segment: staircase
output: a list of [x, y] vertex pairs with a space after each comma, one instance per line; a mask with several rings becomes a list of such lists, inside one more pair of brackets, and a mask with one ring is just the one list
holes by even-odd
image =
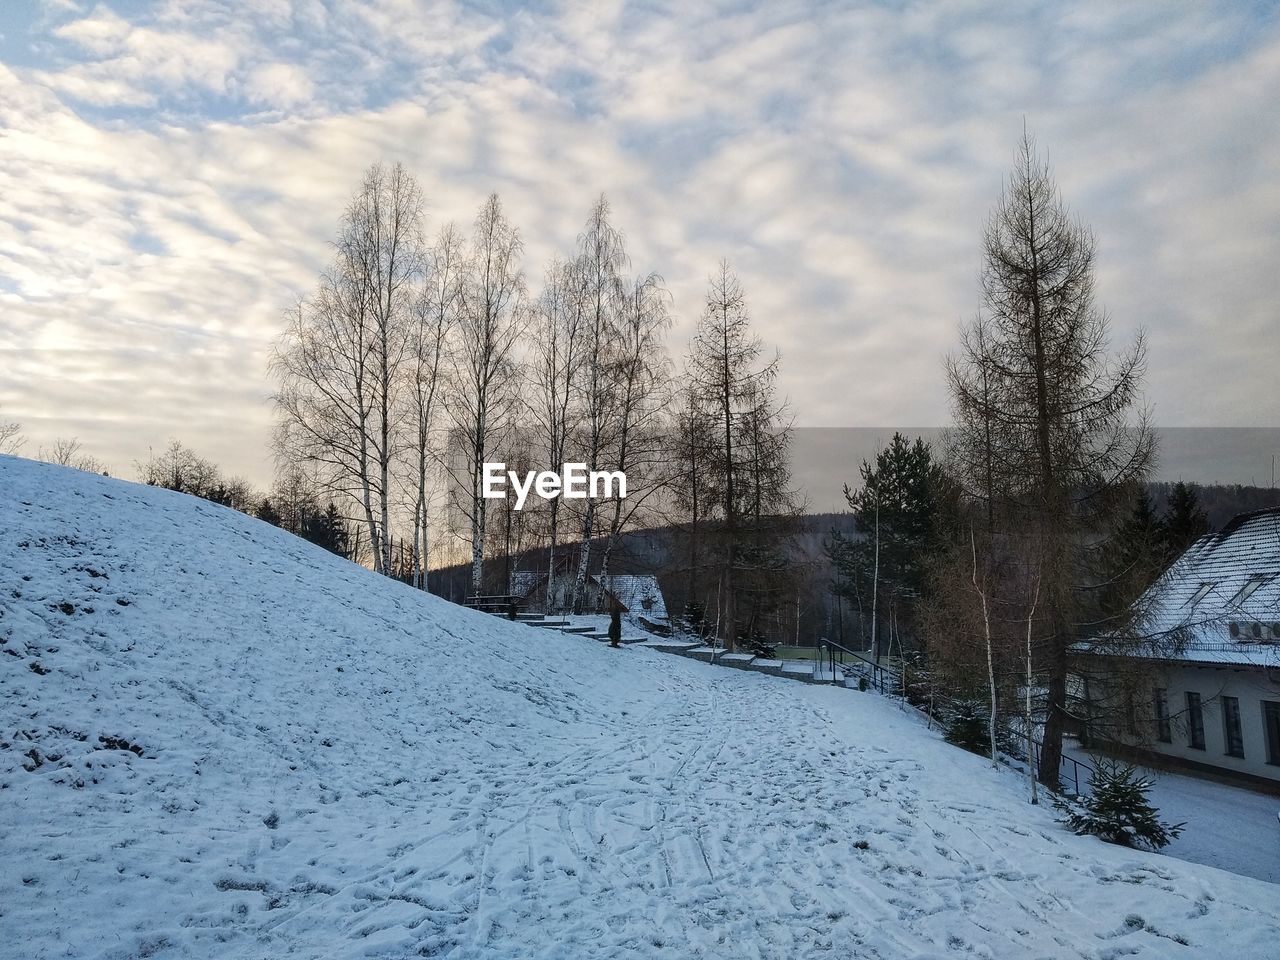
[[[556, 631], [571, 636], [578, 636], [606, 643], [610, 641], [606, 630], [601, 630], [598, 626], [592, 625], [573, 624], [567, 620], [552, 618], [544, 614], [530, 613], [518, 613], [515, 622], [548, 630]], [[496, 605], [473, 605], [478, 609], [506, 618], [506, 606]], [[643, 642], [649, 638], [642, 636], [628, 636], [624, 633], [620, 640], [621, 645]]]

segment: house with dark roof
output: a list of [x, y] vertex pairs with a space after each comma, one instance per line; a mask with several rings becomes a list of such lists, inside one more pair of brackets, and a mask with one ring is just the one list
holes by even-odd
[[1104, 637], [1077, 645], [1072, 651], [1073, 689], [1084, 724], [1084, 737], [1122, 746], [1170, 764], [1243, 781], [1280, 792], [1280, 511], [1280, 507], [1237, 516], [1218, 532], [1199, 538], [1148, 590], [1137, 606], [1137, 637]]

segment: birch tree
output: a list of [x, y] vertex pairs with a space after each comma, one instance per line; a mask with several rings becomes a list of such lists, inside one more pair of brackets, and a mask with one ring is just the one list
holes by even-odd
[[614, 387], [616, 398], [616, 420], [608, 456], [608, 468], [628, 475], [628, 499], [615, 495], [607, 509], [607, 533], [601, 564], [602, 577], [609, 577], [611, 559], [625, 528], [651, 504], [669, 480], [669, 453], [663, 419], [669, 398], [669, 361], [664, 340], [671, 323], [668, 294], [659, 276], [653, 274], [633, 280], [622, 295], [614, 364]]
[[423, 196], [414, 178], [398, 164], [393, 167], [371, 166], [345, 212], [332, 263], [322, 276], [317, 291], [290, 311], [271, 363], [280, 385], [274, 398], [280, 418], [279, 450], [286, 459], [315, 468], [331, 491], [355, 500], [360, 509], [375, 571], [390, 574], [391, 469], [399, 453], [400, 432], [395, 429], [409, 345], [412, 306], [422, 267], [421, 230], [423, 214]]
[[459, 487], [465, 490], [461, 507], [469, 522], [471, 555], [471, 592], [480, 593], [483, 585], [487, 502], [483, 496], [483, 466], [491, 451], [500, 448], [501, 426], [510, 421], [511, 410], [516, 403], [517, 346], [527, 323], [524, 278], [519, 264], [523, 245], [518, 232], [506, 217], [497, 194], [488, 196], [476, 218], [465, 274], [460, 286], [460, 308], [455, 346], [450, 352], [450, 389], [446, 407], [466, 464], [451, 468]]
[[419, 589], [426, 590], [430, 556], [428, 478], [433, 459], [433, 435], [437, 410], [451, 339], [458, 322], [464, 266], [463, 240], [454, 226], [450, 224], [442, 228], [428, 253], [424, 284], [416, 300], [410, 337], [408, 394], [411, 432], [412, 508], [413, 539], [411, 584]]
[[[581, 413], [577, 391], [582, 360], [584, 316], [583, 299], [579, 294], [577, 265], [557, 258], [547, 268], [542, 292], [534, 315], [531, 372], [532, 388], [528, 408], [540, 452], [549, 468], [562, 470], [571, 437], [577, 432]], [[561, 526], [562, 500], [557, 496], [547, 501], [546, 512], [548, 553], [547, 562], [547, 602], [553, 604]]]
[[[628, 266], [623, 237], [611, 224], [608, 200], [602, 195], [594, 206], [579, 241], [579, 251], [576, 259], [577, 291], [582, 312], [583, 349], [578, 388], [582, 409], [579, 453], [588, 471], [598, 471], [610, 440], [617, 409], [615, 354], [623, 289], [623, 275]], [[590, 566], [593, 540], [596, 535], [596, 500], [588, 497], [583, 506], [580, 548], [572, 595], [572, 610], [580, 612]]]

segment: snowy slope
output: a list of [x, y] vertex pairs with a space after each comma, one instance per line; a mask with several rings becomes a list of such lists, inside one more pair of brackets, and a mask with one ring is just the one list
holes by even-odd
[[0, 456], [0, 955], [30, 957], [1012, 957], [1275, 957], [1280, 897], [1275, 886], [1066, 834], [1047, 811], [1024, 804], [1021, 781], [943, 743], [916, 719], [877, 697], [725, 670], [635, 647], [621, 650], [472, 613], [378, 578], [260, 522], [182, 495]]

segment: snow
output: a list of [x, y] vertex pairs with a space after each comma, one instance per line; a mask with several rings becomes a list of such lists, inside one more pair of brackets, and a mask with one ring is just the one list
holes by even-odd
[[256, 520], [186, 496], [0, 456], [0, 818], [0, 951], [31, 958], [686, 957], [1270, 957], [1280, 928], [1280, 896], [1271, 884], [1067, 834], [1046, 807], [1028, 807], [1020, 778], [944, 743], [915, 716], [874, 695], [719, 668], [637, 645], [622, 649], [469, 611], [377, 577]]
[[[1280, 882], [1280, 797], [1217, 781], [1141, 766], [1140, 771], [1154, 782], [1148, 796], [1163, 820], [1171, 823], [1186, 822], [1183, 834], [1162, 851], [1169, 856], [1222, 869], [1274, 883]], [[1086, 765], [1094, 762], [1088, 753], [1071, 743], [1065, 752]]]
[[[1268, 669], [1280, 668], [1280, 530], [1280, 509], [1270, 508], [1236, 516], [1222, 530], [1205, 535], [1188, 548], [1147, 591], [1140, 606], [1148, 611], [1142, 626], [1150, 641], [1137, 646], [1121, 638], [1119, 645], [1107, 638], [1078, 646], [1081, 651], [1199, 663], [1244, 665]], [[1232, 623], [1245, 631], [1232, 634]]]

